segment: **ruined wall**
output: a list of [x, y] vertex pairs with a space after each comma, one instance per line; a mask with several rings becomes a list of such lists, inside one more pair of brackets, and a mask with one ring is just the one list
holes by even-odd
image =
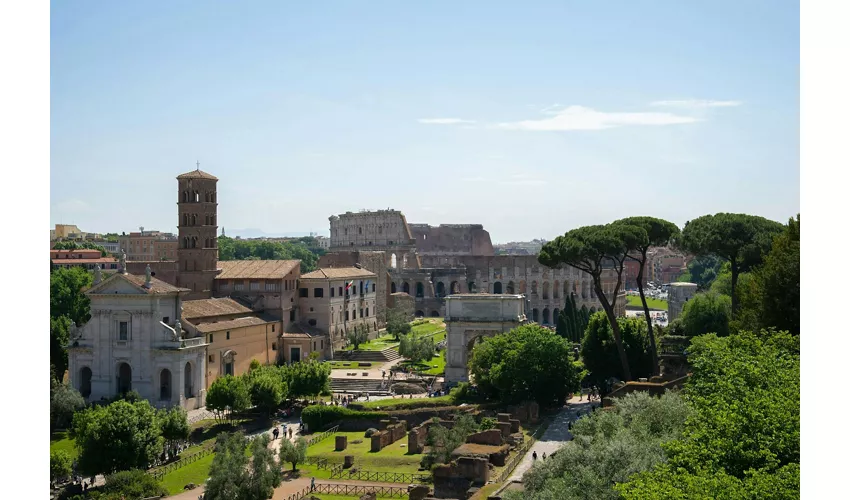
[[366, 247], [376, 247], [375, 250], [384, 250], [390, 248], [415, 247], [415, 241], [411, 233], [404, 216], [400, 211], [391, 210], [367, 211], [356, 213], [350, 212], [330, 217], [330, 251], [353, 248], [360, 251]]
[[479, 224], [442, 224], [438, 226], [431, 226], [427, 224], [410, 224], [410, 230], [416, 240], [417, 253], [422, 257], [434, 255], [444, 256], [455, 255], [494, 256], [494, 250], [489, 233]]
[[407, 422], [403, 420], [399, 420], [395, 417], [392, 417], [388, 420], [380, 420], [380, 431], [371, 436], [371, 452], [377, 452], [404, 437], [407, 429]]

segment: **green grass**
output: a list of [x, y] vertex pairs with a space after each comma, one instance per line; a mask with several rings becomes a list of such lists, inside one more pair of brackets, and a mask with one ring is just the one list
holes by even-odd
[[209, 476], [209, 470], [213, 461], [215, 454], [210, 454], [197, 461], [165, 474], [161, 482], [168, 491], [170, 496], [183, 492], [183, 488], [189, 483], [193, 483], [197, 485], [203, 485], [206, 480]]
[[447, 349], [442, 351], [428, 362], [415, 364], [408, 361], [403, 361], [399, 364], [405, 367], [414, 369], [424, 375], [438, 376], [444, 374], [445, 370]]
[[374, 410], [379, 408], [391, 410], [399, 406], [419, 408], [419, 407], [442, 406], [451, 406], [455, 403], [452, 395], [439, 396], [441, 397], [431, 398], [401, 399], [385, 399], [359, 403], [364, 409], [370, 410]]
[[56, 432], [51, 436], [50, 447], [50, 452], [59, 451], [66, 451], [73, 460], [77, 457], [78, 453], [74, 445], [74, 440], [68, 436], [67, 432]]
[[[334, 435], [348, 436], [348, 449], [339, 452], [335, 451], [335, 437], [330, 437], [308, 448], [308, 456], [315, 456], [324, 458], [333, 463], [343, 463], [345, 455], [353, 455], [355, 467], [362, 470], [413, 473], [418, 472], [420, 462], [422, 454], [408, 454], [406, 437], [399, 440], [386, 447], [379, 452], [371, 452], [371, 439], [365, 437], [365, 432], [339, 432]], [[313, 466], [303, 465], [298, 469], [308, 470], [318, 478], [329, 478], [329, 471], [317, 469]], [[355, 444], [356, 439], [362, 441]]]
[[[386, 334], [362, 344], [358, 346], [360, 351], [380, 351], [390, 347], [396, 346], [398, 343], [392, 335]], [[347, 351], [354, 350], [353, 344], [343, 349]]]
[[[422, 335], [433, 333], [440, 331], [445, 329], [445, 325], [441, 322], [435, 324], [433, 323], [424, 323], [412, 326], [412, 332]], [[438, 340], [435, 340], [436, 343]]]
[[[650, 309], [668, 310], [668, 301], [662, 300], [646, 297], [647, 305]], [[642, 307], [642, 303], [639, 295], [627, 295], [627, 305], [629, 306]]]

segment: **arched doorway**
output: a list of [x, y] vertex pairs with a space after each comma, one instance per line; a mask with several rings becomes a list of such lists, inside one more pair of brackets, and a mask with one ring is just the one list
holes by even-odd
[[117, 386], [117, 393], [122, 394], [126, 393], [132, 390], [131, 379], [132, 381], [132, 370], [129, 364], [125, 362], [118, 365], [118, 369], [117, 378], [118, 385]]
[[543, 282], [542, 291], [542, 298], [546, 301], [549, 297], [549, 284], [548, 280]]
[[88, 398], [91, 393], [91, 386], [92, 372], [90, 368], [86, 366], [80, 370], [80, 378], [79, 389], [80, 393], [84, 398]]
[[553, 298], [556, 299], [560, 298], [559, 294], [560, 290], [560, 285], [558, 280], [555, 280], [552, 290], [553, 294]]
[[[437, 297], [444, 297], [445, 295], [445, 286], [443, 282], [438, 282], [437, 281], [436, 290]], [[417, 290], [418, 292], [418, 287]]]
[[557, 325], [559, 320], [559, 316], [560, 310], [557, 308], [556, 307], [553, 311], [552, 319], [552, 323], [556, 325]]
[[493, 288], [493, 293], [496, 294], [502, 294], [502, 286], [501, 282], [498, 281], [494, 283]]
[[162, 401], [170, 401], [172, 398], [172, 377], [171, 373], [169, 369], [162, 369], [160, 376], [160, 394], [159, 399]]
[[402, 287], [402, 291], [407, 294], [409, 295], [410, 293], [410, 286], [408, 282], [404, 282]]
[[417, 282], [416, 285], [416, 297], [419, 298], [423, 298], [424, 296], [424, 286], [422, 282]]
[[450, 294], [455, 294], [460, 293], [460, 289], [459, 284], [457, 281], [452, 281], [450, 284]]
[[548, 308], [544, 308], [543, 311], [542, 320], [542, 324], [547, 325], [550, 323], [550, 318], [549, 316], [550, 312]]
[[438, 317], [440, 316], [438, 311], [434, 310], [432, 310], [430, 316], [433, 317]]
[[507, 286], [506, 291], [507, 294], [514, 294], [515, 292], [515, 286], [513, 281], [510, 281]]
[[539, 310], [536, 308], [535, 307], [532, 311], [532, 320], [535, 322], [539, 322]]
[[391, 284], [391, 293], [396, 293], [397, 289], [396, 284], [397, 283], [393, 282]]
[[527, 289], [526, 283], [524, 280], [520, 282], [520, 289], [519, 293], [521, 294], [525, 294]]
[[474, 282], [470, 282], [469, 281], [468, 286], [469, 293], [476, 293], [477, 289], [477, 288]]
[[184, 370], [184, 398], [190, 398], [195, 396], [193, 391], [194, 387], [193, 382], [193, 372], [191, 362], [186, 362]]
[[418, 318], [424, 317], [424, 312], [420, 310], [418, 310], [415, 312], [415, 316]]

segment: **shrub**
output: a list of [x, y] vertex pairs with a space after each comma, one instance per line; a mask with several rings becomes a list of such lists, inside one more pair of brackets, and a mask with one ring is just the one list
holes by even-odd
[[377, 429], [373, 428], [369, 428], [365, 433], [365, 437], [367, 438], [371, 438], [375, 433], [379, 432]]
[[425, 388], [419, 385], [405, 382], [402, 382], [391, 385], [391, 391], [397, 394], [421, 394], [427, 391]]
[[346, 420], [378, 419], [387, 417], [387, 413], [375, 412], [356, 411], [340, 406], [315, 405], [310, 406], [303, 410], [302, 415], [302, 419], [310, 431], [317, 431], [334, 422]]
[[106, 498], [145, 498], [163, 496], [168, 494], [167, 490], [152, 476], [139, 469], [121, 471], [111, 475], [107, 476], [105, 484], [102, 491]]
[[493, 418], [489, 417], [483, 417], [479, 425], [479, 430], [483, 431], [496, 428], [497, 420]]

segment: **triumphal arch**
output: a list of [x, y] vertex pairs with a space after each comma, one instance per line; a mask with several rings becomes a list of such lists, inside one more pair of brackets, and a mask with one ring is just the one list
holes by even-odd
[[476, 342], [483, 338], [506, 332], [526, 322], [526, 297], [522, 295], [476, 293], [478, 294], [454, 294], [446, 297], [446, 311], [445, 318], [447, 337], [447, 359], [445, 378], [447, 384], [469, 381], [467, 364], [469, 353]]

